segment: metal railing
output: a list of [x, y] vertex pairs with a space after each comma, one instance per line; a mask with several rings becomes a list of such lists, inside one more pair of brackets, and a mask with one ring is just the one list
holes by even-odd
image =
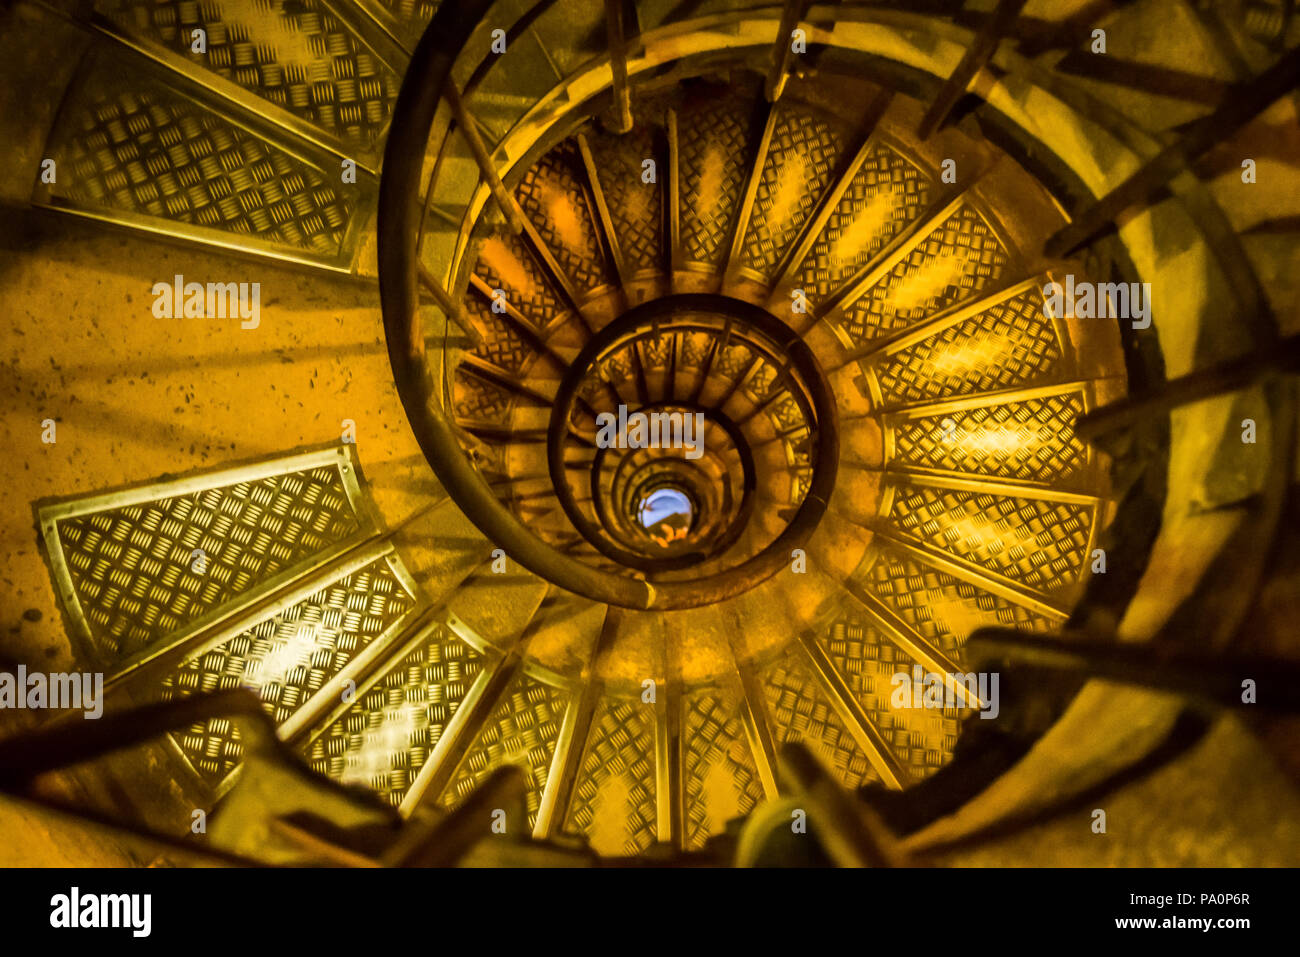
[[[468, 41], [493, 4], [483, 2], [441, 7], [415, 52], [395, 110], [386, 152], [379, 206], [379, 273], [390, 359], [400, 395], [417, 440], [444, 487], [479, 528], [524, 567], [566, 590], [609, 604], [646, 609], [686, 608], [712, 604], [753, 587], [788, 564], [790, 551], [805, 542], [824, 514], [833, 487], [838, 451], [835, 405], [812, 356], [797, 335], [758, 308], [766, 325], [781, 327], [780, 340], [800, 372], [806, 412], [816, 447], [814, 469], [796, 515], [781, 534], [758, 554], [740, 564], [695, 582], [644, 581], [644, 573], [710, 557], [737, 539], [744, 527], [731, 527], [705, 551], [650, 561], [621, 545], [581, 512], [564, 464], [563, 443], [573, 435], [566, 416], [552, 415], [549, 438], [551, 471], [560, 503], [576, 529], [601, 553], [627, 567], [627, 573], [607, 572], [565, 553], [527, 527], [500, 499], [465, 453], [463, 434], [443, 401], [451, 370], [436, 377], [426, 364], [426, 331], [421, 327], [419, 291], [426, 289], [451, 323], [476, 343], [482, 338], [451, 293], [421, 262], [420, 243], [427, 210], [419, 202], [428, 136], [442, 108], [463, 137], [484, 184], [511, 231], [531, 242], [545, 264], [551, 258], [502, 178], [452, 76]], [[631, 129], [632, 118], [626, 59], [628, 41], [619, 4], [606, 5], [615, 130]], [[589, 351], [571, 365], [565, 382], [574, 385], [594, 357]], [[772, 49], [774, 76], [791, 66], [782, 41]], [[573, 397], [562, 389], [552, 409], [570, 408]], [[803, 4], [790, 2], [782, 21], [789, 20]], [[592, 480], [592, 499], [599, 501], [598, 481]], [[660, 401], [675, 401], [681, 397], [665, 394]], [[780, 95], [778, 81], [768, 95]], [[483, 64], [471, 75], [482, 78]], [[785, 375], [774, 386], [785, 387]]]

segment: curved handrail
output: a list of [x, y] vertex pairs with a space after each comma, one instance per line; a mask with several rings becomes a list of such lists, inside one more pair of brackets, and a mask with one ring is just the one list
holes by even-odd
[[[722, 295], [697, 293], [673, 295], [643, 303], [603, 328], [585, 344], [555, 394], [548, 431], [548, 465], [557, 496], [571, 523], [603, 553], [610, 554], [599, 541], [598, 531], [582, 513], [565, 475], [564, 446], [566, 427], [585, 370], [593, 368], [600, 358], [643, 327], [674, 329], [671, 317], [677, 313], [712, 313], [731, 316], [752, 327], [784, 351], [803, 384], [812, 406], [812, 420], [818, 428], [817, 451], [809, 493], [785, 530], [757, 554], [737, 565], [692, 583], [704, 592], [733, 575], [750, 581], [749, 588], [768, 577], [789, 561], [790, 549], [800, 546], [820, 521], [833, 488], [838, 461], [837, 407], [814, 355], [795, 331], [758, 306]], [[733, 443], [742, 444], [738, 429], [728, 431]]]
[[[416, 48], [397, 99], [386, 147], [379, 196], [378, 231], [379, 286], [387, 346], [399, 396], [414, 436], [445, 489], [482, 532], [522, 566], [559, 587], [597, 601], [629, 608], [662, 610], [701, 607], [742, 593], [786, 567], [789, 550], [809, 535], [827, 509], [839, 458], [835, 401], [819, 374], [810, 390], [823, 429], [813, 481], [793, 522], [762, 552], [746, 562], [702, 582], [655, 583], [600, 570], [572, 558], [539, 538], [502, 504], [463, 452], [455, 430], [438, 404], [437, 387], [428, 368], [418, 309], [418, 239], [423, 212], [419, 202], [422, 168], [429, 134], [457, 56], [492, 5], [492, 0], [441, 5]], [[817, 362], [801, 340], [791, 352], [800, 352], [800, 361]]]
[[[756, 473], [752, 452], [733, 422], [715, 410], [707, 410], [688, 401], [670, 404], [691, 411], [706, 412], [727, 435], [740, 457], [742, 472], [742, 504], [722, 536], [705, 551], [685, 549], [665, 552], [663, 556], [642, 555], [606, 541], [600, 534], [601, 528], [590, 523], [576, 507], [576, 500], [566, 482], [564, 487], [567, 495], [560, 496], [562, 506], [575, 508], [573, 515], [569, 515], [571, 522], [598, 551], [633, 568], [649, 572], [669, 571], [700, 563], [720, 554], [738, 539], [753, 507], [753, 491], [757, 488]], [[592, 481], [593, 504], [598, 516], [604, 518], [606, 511], [597, 483]], [[591, 471], [594, 476], [600, 467], [607, 449], [599, 449], [593, 462]], [[670, 403], [659, 403], [641, 411], [662, 407]], [[622, 471], [626, 463], [619, 463], [618, 472]]]

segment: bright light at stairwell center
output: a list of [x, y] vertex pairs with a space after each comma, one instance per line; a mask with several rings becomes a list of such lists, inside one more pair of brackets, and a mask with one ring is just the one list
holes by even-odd
[[652, 491], [642, 499], [638, 512], [638, 522], [657, 542], [665, 547], [673, 541], [685, 537], [690, 530], [694, 509], [690, 498], [681, 490], [672, 486], [665, 486]]

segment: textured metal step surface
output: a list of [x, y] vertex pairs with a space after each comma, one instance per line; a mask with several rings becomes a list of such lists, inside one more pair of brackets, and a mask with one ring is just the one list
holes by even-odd
[[270, 105], [308, 123], [348, 149], [368, 158], [376, 157], [400, 84], [400, 77], [374, 55], [323, 0], [272, 0], [266, 4], [170, 2], [159, 3], [154, 0], [100, 0], [96, 10], [112, 25], [130, 39], [182, 58], [198, 77], [209, 73], [232, 83]]
[[53, 184], [38, 183], [33, 201], [102, 221], [172, 237], [344, 270], [350, 270], [360, 224], [358, 213], [374, 199], [373, 184], [344, 184], [340, 161], [319, 150], [289, 151], [223, 112], [220, 105], [196, 98], [147, 70], [142, 60], [101, 49], [90, 53], [65, 101], [47, 150], [63, 172]]
[[[615, 313], [628, 290], [693, 282], [758, 299], [802, 332], [879, 425], [880, 456], [862, 440], [844, 458], [879, 476], [880, 514], [861, 533], [868, 555], [812, 629], [765, 656], [728, 650], [727, 673], [678, 687], [671, 659], [635, 665], [675, 694], [647, 703], [632, 684], [554, 669], [513, 633], [481, 633], [446, 609], [417, 622], [422, 597], [394, 556], [381, 556], [187, 658], [163, 684], [167, 695], [236, 683], [259, 688], [277, 723], [304, 737], [295, 743], [320, 774], [367, 787], [405, 814], [418, 805], [454, 809], [504, 763], [525, 769], [529, 831], [580, 836], [603, 856], [638, 856], [665, 842], [696, 849], [772, 794], [771, 747], [797, 740], [819, 754], [844, 787], [909, 787], [947, 764], [969, 709], [897, 707], [890, 678], [916, 664], [966, 669], [965, 636], [984, 623], [1052, 631], [1074, 607], [1111, 505], [1106, 460], [1073, 435], [1073, 420], [1099, 405], [1100, 379], [1123, 380], [1119, 355], [1086, 365], [1072, 342], [1074, 317], [1050, 316], [1031, 262], [1005, 226], [1021, 197], [964, 185], [951, 193], [936, 162], [892, 116], [860, 144], [842, 117], [801, 97], [797, 82], [766, 115], [752, 76], [677, 99], [660, 95], [638, 105], [635, 131], [619, 138], [592, 122], [505, 176], [531, 229], [520, 236], [489, 222], [429, 221], [438, 243], [467, 251], [459, 294], [484, 342], [468, 351], [491, 375], [458, 369], [449, 399], [459, 426], [505, 436], [533, 429], [557, 371], [583, 341], [582, 322]], [[373, 159], [381, 147], [397, 78], [321, 4], [273, 4], [227, 19], [223, 8], [119, 1], [100, 10], [120, 32], [267, 101], [265, 120], [286, 112], [335, 146], [263, 135], [243, 109], [223, 109], [100, 51], [71, 90], [51, 149], [67, 176], [37, 200], [110, 222], [337, 268], [350, 269], [369, 187], [342, 186], [335, 147]], [[373, 531], [353, 480], [320, 469], [100, 498], [42, 513], [57, 584], [91, 656], [119, 661], [171, 639], [249, 591], [291, 580], [332, 548]], [[708, 359], [708, 341], [663, 335], [604, 367], [582, 396], [592, 401], [607, 384], [630, 390], [639, 366], [657, 384], [710, 367], [711, 386], [745, 411], [779, 395], [777, 370], [735, 345]], [[587, 57], [579, 41], [556, 53], [557, 14], [511, 40], [519, 58], [481, 77], [466, 99], [494, 147], [541, 94]], [[227, 787], [241, 751], [228, 725], [206, 722], [172, 738], [187, 765], [217, 791]], [[807, 426], [793, 400], [765, 408], [793, 505], [807, 492]], [[434, 5], [379, 0], [360, 11], [409, 47]], [[184, 546], [212, 540], [221, 588], [184, 572]], [[538, 528], [561, 517], [544, 492], [513, 497], [520, 518]], [[296, 516], [309, 531], [292, 540], [249, 519], [257, 505]], [[517, 476], [546, 465], [534, 453], [501, 446], [493, 466]], [[734, 636], [764, 630], [781, 613], [748, 606], [728, 627]], [[202, 25], [212, 42], [204, 56], [187, 54], [184, 32]], [[287, 681], [278, 662], [301, 644], [313, 651]], [[588, 623], [571, 626], [573, 648], [600, 645]], [[457, 178], [474, 179], [464, 148], [449, 148]], [[474, 181], [430, 196], [431, 208], [448, 207]], [[481, 582], [464, 586], [460, 601], [493, 605]], [[787, 286], [806, 293], [810, 313], [789, 313]], [[354, 700], [338, 701], [341, 681], [360, 678]], [[383, 646], [385, 657], [352, 666], [362, 650]], [[676, 635], [668, 618], [641, 629]], [[664, 174], [645, 182], [647, 158]], [[509, 310], [491, 308], [499, 289]]]
[[41, 506], [38, 514], [51, 571], [73, 632], [90, 660], [107, 664], [121, 662], [164, 641], [288, 572], [309, 567], [329, 550], [374, 533], [373, 511], [357, 478], [355, 461], [347, 445], [322, 451]]

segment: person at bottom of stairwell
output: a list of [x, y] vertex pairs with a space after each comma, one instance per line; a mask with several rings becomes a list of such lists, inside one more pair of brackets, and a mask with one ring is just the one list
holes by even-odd
[[679, 513], [673, 513], [666, 516], [647, 530], [651, 538], [662, 547], [667, 547], [673, 542], [685, 537], [689, 529], [689, 516]]

